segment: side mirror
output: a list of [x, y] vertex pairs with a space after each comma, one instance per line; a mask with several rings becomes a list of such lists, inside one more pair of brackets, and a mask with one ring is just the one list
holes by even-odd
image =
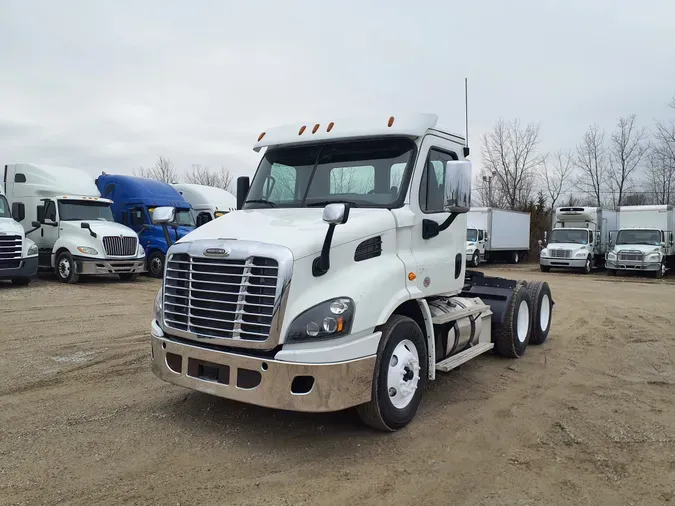
[[236, 194], [237, 202], [237, 210], [241, 210], [247, 197], [250, 187], [250, 180], [248, 176], [241, 176], [237, 178], [237, 196]]
[[91, 230], [90, 224], [86, 222], [82, 222], [84, 223], [81, 223], [81, 228], [89, 230], [90, 235], [95, 238], [97, 237], [97, 234]]
[[444, 211], [454, 213], [466, 213], [470, 210], [471, 202], [471, 189], [472, 167], [471, 162], [467, 160], [457, 161], [453, 160], [446, 163], [445, 167], [444, 182], [444, 198], [443, 207]]
[[11, 214], [14, 220], [21, 223], [25, 218], [25, 205], [21, 202], [16, 202], [12, 204]]
[[153, 210], [152, 215], [152, 222], [155, 224], [167, 224], [173, 222], [175, 219], [175, 208], [171, 207], [158, 207]]
[[664, 242], [662, 242], [661, 241], [660, 246], [664, 248], [666, 247], [666, 243]]
[[540, 238], [538, 241], [538, 245], [543, 248], [543, 242]]
[[323, 211], [322, 217], [323, 221], [330, 225], [334, 225], [343, 224], [347, 222], [349, 214], [349, 205], [342, 203], [334, 203], [326, 205]]
[[38, 221], [33, 221], [30, 225], [36, 229], [39, 229], [41, 227], [41, 223]]

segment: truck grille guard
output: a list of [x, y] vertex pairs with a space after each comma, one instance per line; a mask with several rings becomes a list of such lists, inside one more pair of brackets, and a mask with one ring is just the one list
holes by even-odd
[[168, 333], [184, 339], [215, 345], [256, 349], [271, 349], [278, 345], [292, 271], [293, 259], [291, 251], [285, 247], [255, 242], [216, 240], [201, 240], [188, 243], [176, 244], [168, 250], [163, 283], [163, 325]]

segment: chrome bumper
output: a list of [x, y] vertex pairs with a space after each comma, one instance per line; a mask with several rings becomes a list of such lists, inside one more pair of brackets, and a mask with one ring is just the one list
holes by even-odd
[[607, 269], [622, 270], [654, 271], [658, 271], [661, 267], [661, 262], [652, 262], [630, 261], [611, 261], [607, 260], [605, 264]]
[[77, 273], [84, 275], [105, 275], [114, 274], [137, 273], [145, 272], [145, 256], [141, 259], [120, 260], [96, 259], [86, 259], [78, 256], [75, 260], [77, 267]]
[[555, 267], [566, 268], [584, 268], [586, 261], [586, 257], [575, 259], [545, 257], [545, 258], [540, 257], [540, 265], [555, 268]]
[[375, 355], [351, 361], [322, 364], [294, 363], [247, 356], [234, 353], [207, 349], [171, 339], [164, 334], [153, 320], [151, 337], [152, 359], [152, 371], [160, 379], [184, 387], [216, 396], [265, 407], [304, 412], [326, 412], [337, 411], [368, 402], [371, 398], [373, 375], [376, 359]]

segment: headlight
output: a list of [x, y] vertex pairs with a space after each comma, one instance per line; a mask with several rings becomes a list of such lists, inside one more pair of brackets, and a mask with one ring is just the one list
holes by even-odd
[[37, 245], [33, 244], [35, 245], [30, 246], [27, 252], [27, 256], [33, 256], [38, 255], [38, 249]]
[[578, 251], [575, 255], [575, 257], [583, 257], [587, 256], [587, 252], [585, 251]]
[[139, 243], [137, 250], [137, 257], [143, 257], [145, 256], [145, 252], [142, 246]]
[[90, 247], [86, 247], [80, 246], [81, 247], [77, 247], [77, 250], [82, 253], [88, 255], [98, 255], [98, 251], [95, 249]]
[[162, 320], [162, 289], [160, 289], [157, 294], [155, 299], [154, 310], [154, 317], [156, 321], [161, 322]]
[[326, 301], [307, 310], [297, 317], [290, 326], [286, 339], [286, 343], [333, 339], [350, 333], [354, 315], [355, 304], [352, 299], [344, 297]]
[[547, 249], [542, 249], [540, 253], [540, 257], [547, 257], [548, 255]]
[[652, 253], [648, 255], [646, 259], [648, 261], [659, 261], [660, 259], [660, 253]]
[[609, 252], [607, 255], [607, 259], [610, 260], [615, 260], [616, 258], [616, 254], [613, 252]]

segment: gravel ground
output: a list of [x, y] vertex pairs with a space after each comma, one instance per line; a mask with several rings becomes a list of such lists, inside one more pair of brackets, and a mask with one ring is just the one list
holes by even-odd
[[135, 283], [89, 279], [71, 287], [43, 277], [24, 289], [0, 282], [0, 494], [0, 504], [205, 504], [289, 505], [308, 504], [599, 505], [675, 504], [675, 276], [659, 281], [636, 277], [609, 279], [606, 275], [540, 274], [530, 265], [497, 272], [512, 278], [548, 280], [556, 303], [552, 329], [547, 344], [529, 348], [524, 358], [514, 361], [485, 355], [438, 379], [427, 393], [415, 421], [404, 430], [387, 435], [362, 428], [353, 412], [313, 415], [268, 410], [219, 399], [161, 382], [149, 372], [149, 324], [158, 281], [144, 278]]

